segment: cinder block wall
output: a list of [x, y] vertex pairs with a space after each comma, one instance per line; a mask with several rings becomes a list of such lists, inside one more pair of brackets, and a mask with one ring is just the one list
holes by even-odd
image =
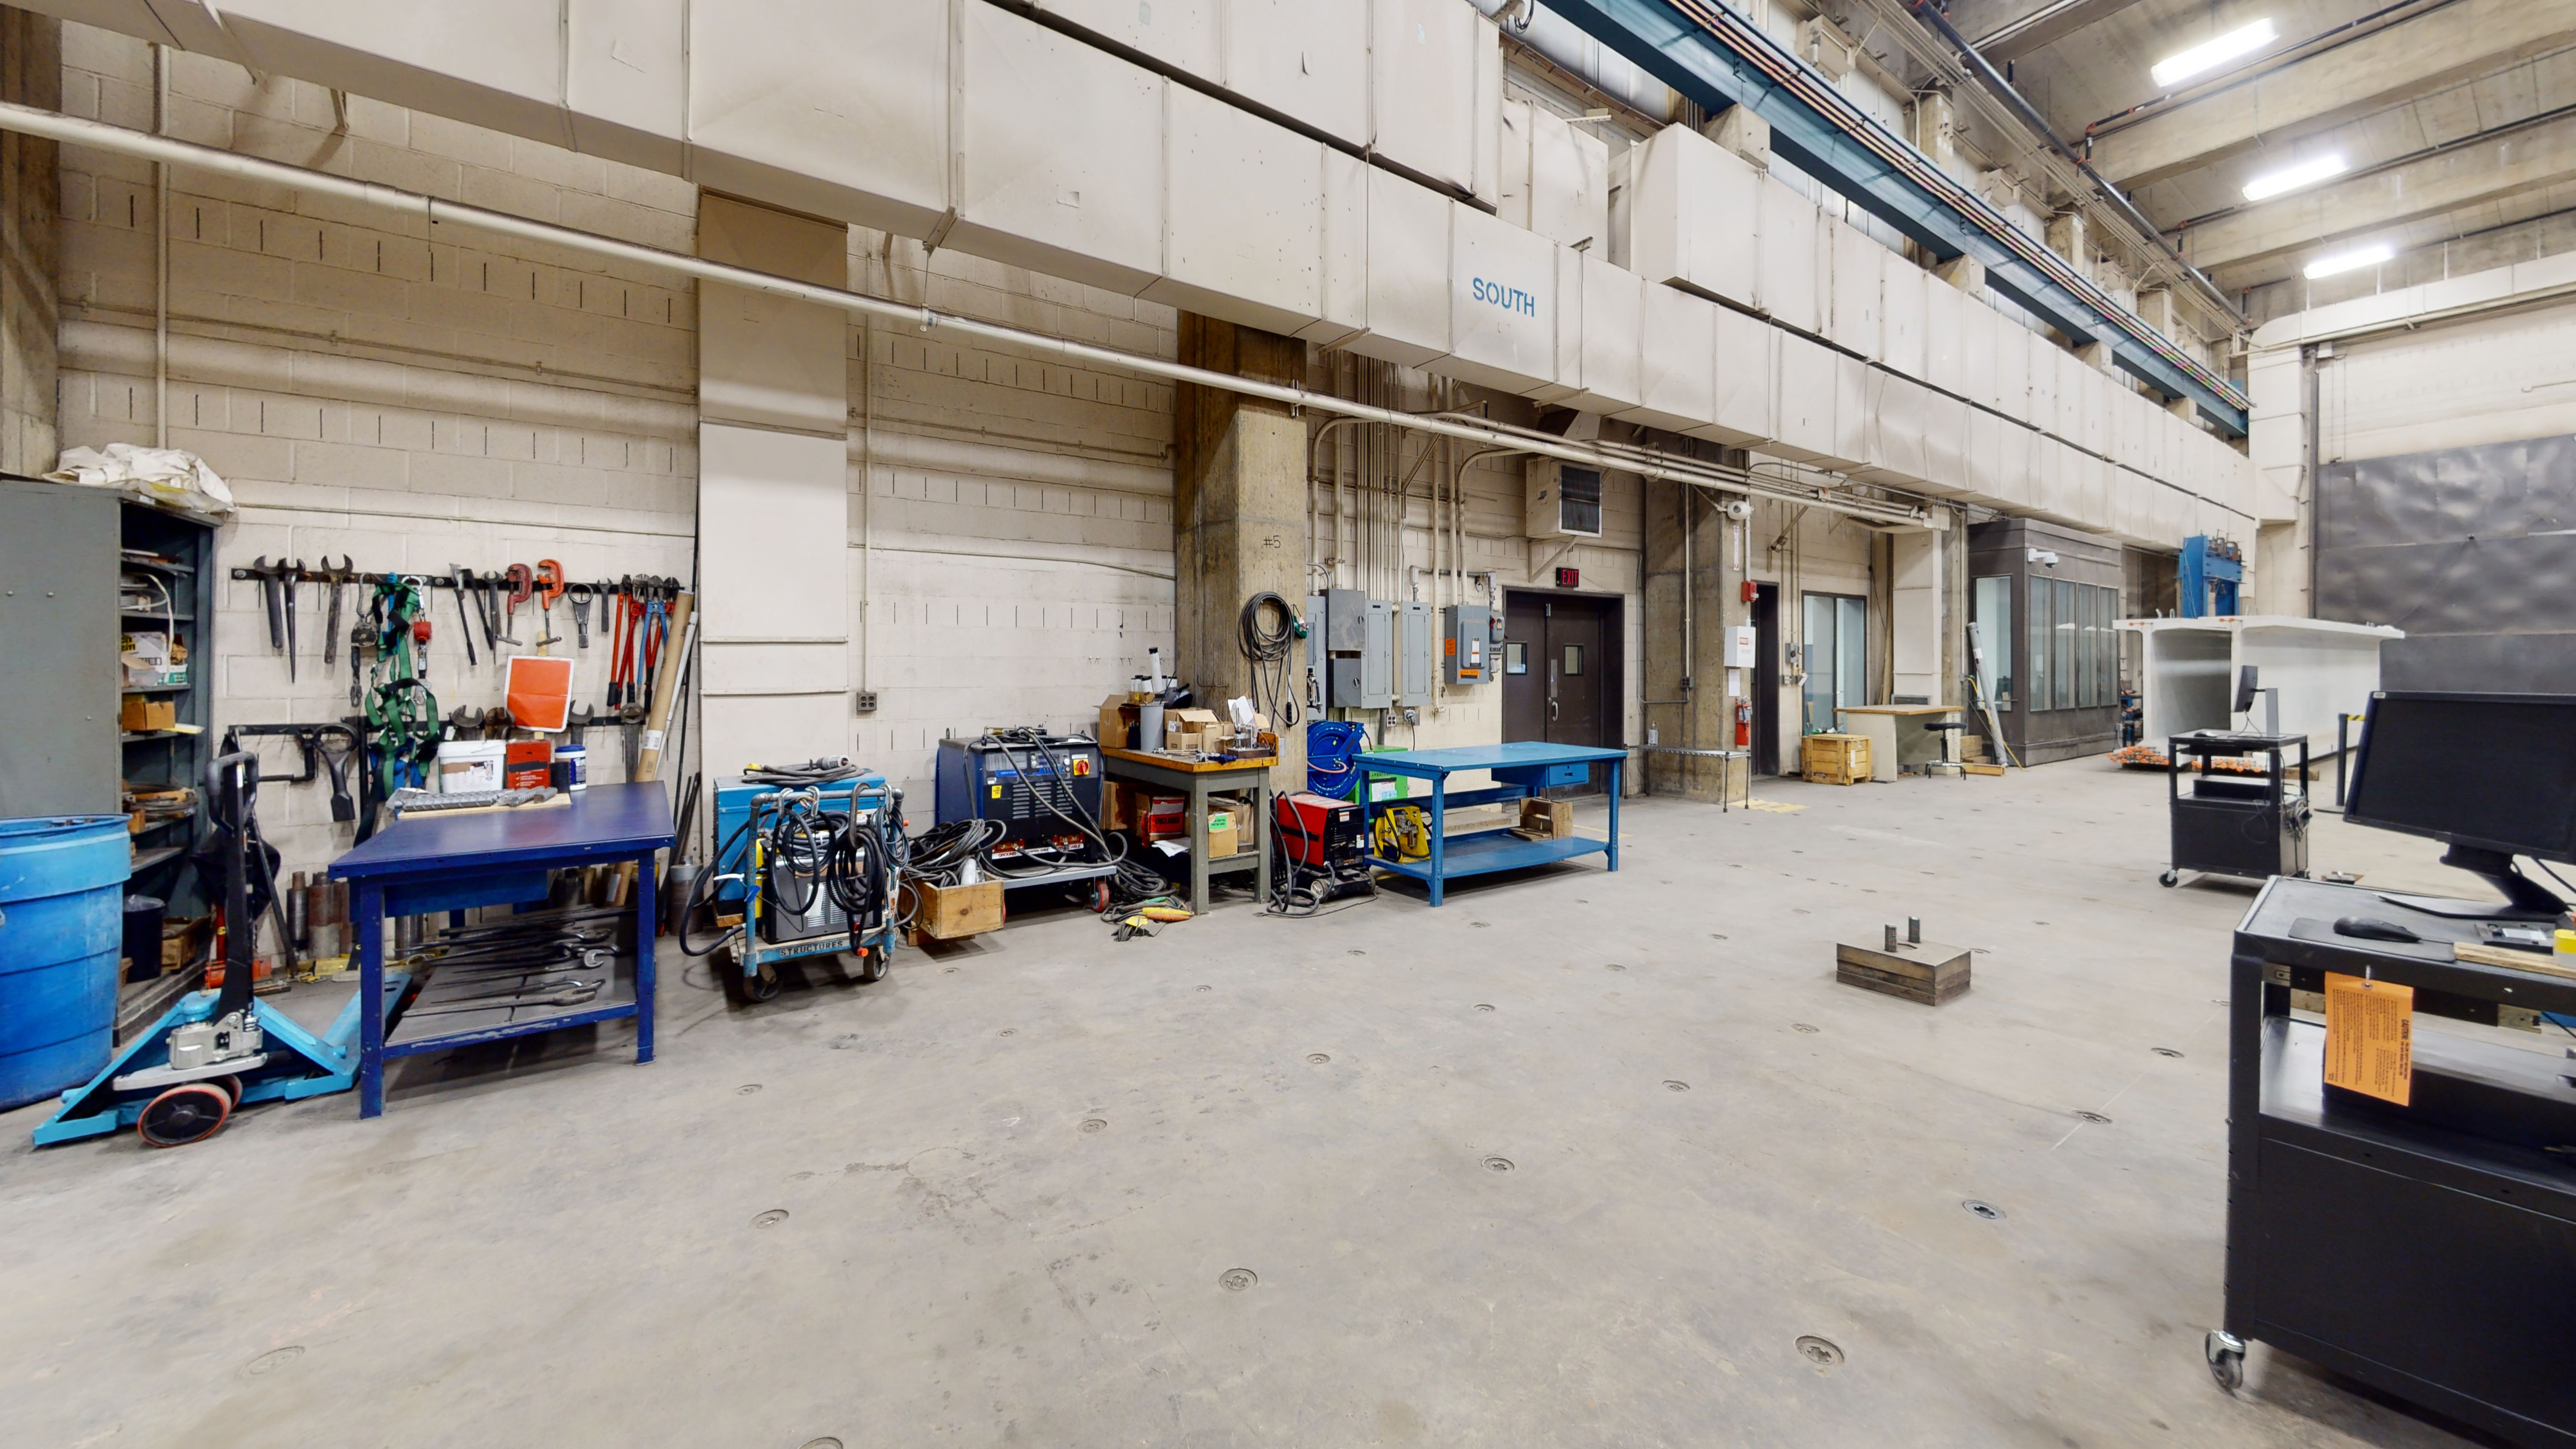
[[[558, 558], [572, 578], [690, 574], [695, 534], [696, 338], [693, 288], [664, 274], [444, 228], [435, 238], [383, 215], [182, 171], [173, 172], [170, 443], [199, 452], [233, 487], [242, 509], [217, 540], [221, 563], [351, 556], [361, 569], [428, 573]], [[908, 785], [916, 823], [930, 819], [929, 766], [938, 737], [1006, 723], [1080, 726], [1152, 642], [1171, 647], [1170, 388], [853, 324], [849, 341], [854, 571], [852, 646], [881, 705], [812, 752], [852, 754]], [[693, 250], [696, 192], [684, 182], [350, 96], [343, 117], [327, 90], [174, 52], [169, 130], [183, 138], [414, 189], [686, 253]], [[153, 442], [154, 194], [150, 166], [67, 148], [61, 173], [61, 446]], [[1176, 322], [1171, 310], [857, 231], [851, 235], [851, 285], [906, 300], [1169, 356]], [[270, 648], [257, 585], [226, 583], [208, 650], [220, 718], [229, 722], [325, 721], [347, 713], [348, 670], [321, 666], [322, 591], [303, 591], [297, 679]], [[151, 51], [125, 36], [64, 24], [63, 109], [140, 129], [153, 124]], [[318, 868], [350, 843], [318, 787], [270, 791], [264, 821], [291, 870]], [[435, 614], [431, 681], [443, 709], [498, 703], [498, 668], [466, 669], [451, 594]], [[577, 656], [576, 700], [599, 703], [609, 671], [605, 646]], [[598, 778], [620, 778], [615, 732], [591, 736]]]

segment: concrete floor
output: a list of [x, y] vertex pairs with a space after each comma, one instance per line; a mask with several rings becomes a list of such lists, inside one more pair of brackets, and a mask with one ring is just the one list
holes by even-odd
[[[34, 1152], [35, 1108], [0, 1117], [0, 1389], [10, 1445], [931, 1445], [2425, 1445], [2470, 1442], [2257, 1347], [2247, 1392], [2219, 1392], [2200, 1347], [2221, 1306], [2225, 942], [2250, 893], [2228, 885], [2162, 890], [2164, 782], [2081, 761], [1995, 779], [1834, 788], [1765, 782], [1785, 813], [1632, 802], [1624, 870], [1589, 865], [1295, 922], [1236, 906], [1125, 946], [1090, 916], [1043, 913], [936, 961], [907, 951], [884, 985], [829, 985], [741, 1011], [706, 989], [665, 988], [661, 1060], [633, 1067], [621, 1031], [568, 1037], [541, 1053], [410, 1063], [384, 1119], [361, 1124], [350, 1096], [250, 1110], [205, 1145], [147, 1152], [130, 1136]], [[1830, 945], [1910, 915], [1979, 952], [1973, 993], [1937, 1010], [1834, 985]], [[2343, 827], [2324, 822], [2315, 862], [2464, 894], [2430, 843]], [[1801, 1357], [1802, 1334], [1840, 1347], [1834, 1367]]]

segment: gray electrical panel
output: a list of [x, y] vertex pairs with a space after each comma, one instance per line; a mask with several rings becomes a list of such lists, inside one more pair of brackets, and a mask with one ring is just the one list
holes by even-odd
[[1418, 707], [1429, 703], [1434, 676], [1433, 653], [1433, 621], [1430, 605], [1419, 602], [1405, 602], [1398, 605], [1399, 670], [1395, 691], [1395, 704], [1405, 707]]
[[1500, 674], [1501, 616], [1487, 606], [1454, 605], [1443, 608], [1442, 665], [1449, 684], [1476, 684], [1492, 680]]
[[1305, 621], [1309, 630], [1305, 642], [1305, 667], [1313, 679], [1321, 682], [1325, 673], [1327, 618], [1327, 594], [1312, 593], [1305, 596]]
[[1381, 709], [1391, 705], [1394, 687], [1395, 607], [1387, 601], [1366, 598], [1356, 590], [1332, 590], [1327, 595], [1328, 706], [1336, 708]]

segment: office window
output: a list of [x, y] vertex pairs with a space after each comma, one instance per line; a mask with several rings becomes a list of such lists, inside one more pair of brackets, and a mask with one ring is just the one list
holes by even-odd
[[2028, 710], [2037, 711], [2051, 709], [2054, 598], [2051, 579], [2029, 578], [2027, 592], [2029, 619], [2027, 623], [2025, 657], [2026, 678], [2021, 682]]
[[1986, 686], [1991, 690], [1992, 702], [1998, 710], [2009, 710], [2013, 706], [2015, 639], [2012, 614], [2012, 579], [2008, 576], [1984, 576], [1972, 580], [1971, 619], [1976, 626], [1975, 645], [1983, 657]]
[[2076, 646], [2080, 621], [2077, 611], [2077, 586], [2069, 581], [2052, 579], [2055, 613], [2051, 635], [2052, 661], [2051, 687], [2052, 709], [2075, 708], [2076, 686]]

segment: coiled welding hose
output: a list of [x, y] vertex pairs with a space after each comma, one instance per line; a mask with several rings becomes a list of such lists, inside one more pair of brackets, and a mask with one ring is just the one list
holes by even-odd
[[1336, 799], [1349, 799], [1360, 773], [1353, 758], [1367, 748], [1366, 726], [1354, 722], [1319, 720], [1311, 722], [1307, 728], [1308, 790]]
[[[1298, 697], [1288, 689], [1289, 656], [1301, 626], [1288, 602], [1275, 591], [1262, 591], [1249, 596], [1239, 614], [1240, 649], [1249, 664], [1255, 705], [1259, 708], [1266, 696], [1273, 730], [1293, 729], [1300, 719]], [[1265, 614], [1276, 614], [1275, 625], [1265, 621]]]
[[814, 786], [836, 783], [855, 778], [862, 772], [849, 757], [824, 757], [796, 765], [785, 766], [745, 765], [741, 777], [746, 783], [785, 788]]
[[[1051, 812], [1089, 838], [1099, 850], [1101, 860], [1116, 866], [1112, 879], [1111, 910], [1117, 914], [1141, 905], [1168, 902], [1174, 893], [1158, 871], [1127, 858], [1125, 835], [1113, 835], [1102, 828], [1067, 787], [1066, 798], [1081, 815], [1068, 813], [1032, 782], [1029, 793]], [[1001, 749], [1025, 781], [1035, 782], [1038, 777], [1017, 751], [1027, 748], [1046, 761], [1056, 780], [1066, 781], [1072, 778], [1060, 757], [1045, 743], [1043, 733], [1031, 726], [990, 732], [980, 741]], [[1014, 874], [995, 865], [987, 853], [984, 863], [994, 874], [1009, 878]]]

